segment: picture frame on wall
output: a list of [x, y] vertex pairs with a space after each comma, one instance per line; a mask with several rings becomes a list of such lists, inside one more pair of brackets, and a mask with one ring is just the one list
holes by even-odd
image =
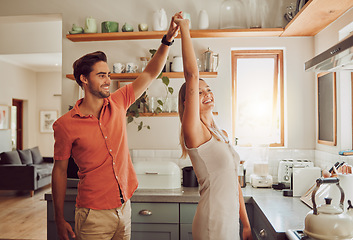
[[0, 105], [0, 130], [5, 130], [9, 129], [10, 125], [10, 107], [6, 105]]
[[41, 110], [40, 113], [40, 132], [43, 133], [53, 133], [53, 127], [52, 129], [53, 124], [56, 120], [58, 118], [58, 114], [57, 110]]

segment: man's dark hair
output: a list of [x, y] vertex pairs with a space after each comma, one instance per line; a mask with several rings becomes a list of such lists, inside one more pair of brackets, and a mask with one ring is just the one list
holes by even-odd
[[73, 63], [74, 75], [76, 81], [82, 88], [82, 81], [80, 80], [80, 76], [83, 75], [87, 78], [92, 70], [92, 66], [96, 63], [101, 61], [106, 62], [107, 62], [107, 58], [104, 52], [100, 51], [95, 51], [97, 52], [90, 53], [85, 55], [78, 59]]

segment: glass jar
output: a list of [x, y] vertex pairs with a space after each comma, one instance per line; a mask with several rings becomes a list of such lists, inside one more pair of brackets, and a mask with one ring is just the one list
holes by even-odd
[[246, 14], [245, 16], [246, 10], [244, 4], [242, 0], [224, 0], [221, 5], [220, 10], [220, 29], [232, 29], [247, 28], [247, 21]]

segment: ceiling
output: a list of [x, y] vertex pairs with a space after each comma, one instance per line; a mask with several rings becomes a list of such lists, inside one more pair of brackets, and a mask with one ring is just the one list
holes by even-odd
[[[19, 54], [0, 54], [0, 61], [4, 61], [30, 70], [36, 72], [61, 72], [62, 64], [62, 52], [56, 52], [54, 53], [41, 53]], [[35, 15], [13, 16], [4, 16], [0, 17], [0, 24], [26, 23], [43, 22], [53, 22], [62, 21], [62, 16], [59, 14], [50, 14], [46, 15], [45, 14], [41, 15]]]
[[34, 54], [16, 54], [4, 55], [0, 55], [0, 60], [12, 64], [28, 69], [35, 72], [59, 72], [61, 71], [62, 63], [62, 53], [38, 53]]

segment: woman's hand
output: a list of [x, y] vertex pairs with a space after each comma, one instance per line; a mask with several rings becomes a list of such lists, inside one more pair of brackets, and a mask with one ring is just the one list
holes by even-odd
[[180, 12], [175, 14], [173, 18], [174, 18], [174, 21], [180, 28], [182, 25], [189, 26], [189, 19], [184, 19], [182, 16], [182, 11]]

